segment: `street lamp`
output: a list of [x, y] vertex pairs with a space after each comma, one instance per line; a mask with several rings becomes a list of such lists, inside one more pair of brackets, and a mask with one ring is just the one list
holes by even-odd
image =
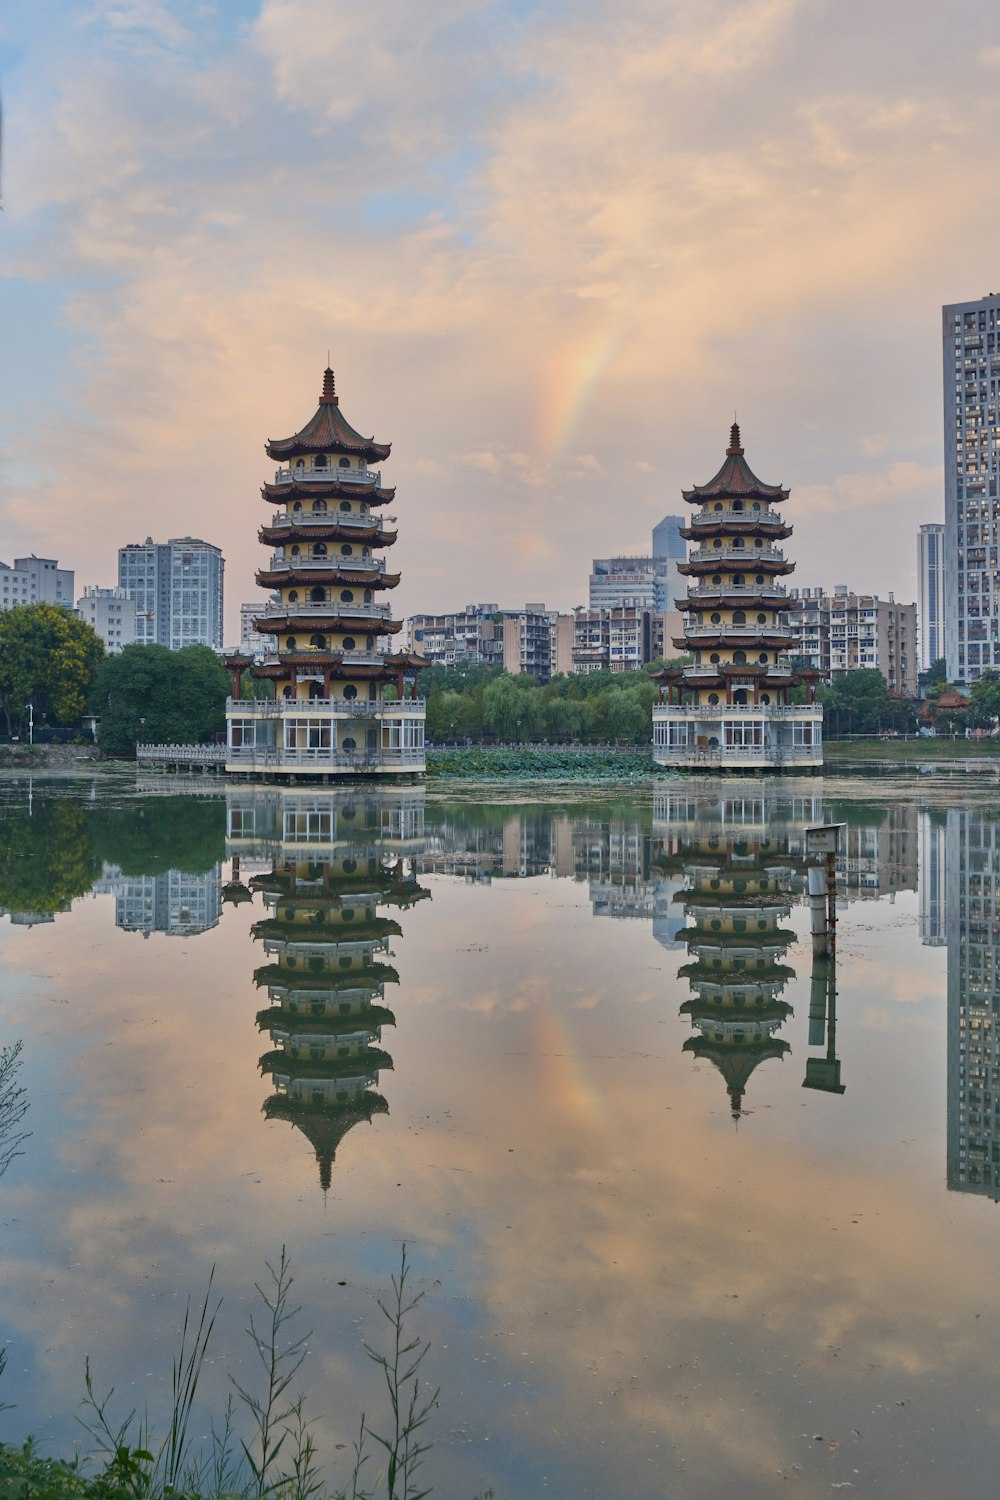
[[33, 745], [33, 702], [29, 702], [25, 706], [29, 711], [29, 745]]

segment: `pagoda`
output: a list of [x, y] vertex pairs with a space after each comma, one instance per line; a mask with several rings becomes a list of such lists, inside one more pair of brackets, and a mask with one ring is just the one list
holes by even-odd
[[684, 1042], [684, 1051], [713, 1064], [724, 1080], [733, 1119], [740, 1119], [748, 1083], [756, 1068], [766, 1060], [783, 1058], [791, 1048], [777, 1033], [793, 1010], [781, 993], [795, 971], [783, 961], [788, 948], [795, 940], [795, 931], [784, 925], [801, 888], [800, 860], [790, 852], [788, 830], [781, 827], [782, 808], [771, 801], [737, 796], [699, 807], [685, 829], [681, 824], [687, 809], [681, 804], [673, 828], [683, 836], [655, 862], [668, 871], [683, 871], [686, 886], [673, 897], [683, 909], [687, 925], [678, 933], [691, 957], [677, 972], [690, 983], [692, 994], [679, 1008], [697, 1033]]
[[[723, 466], [709, 482], [681, 493], [695, 513], [680, 535], [695, 544], [677, 570], [691, 579], [686, 598], [677, 605], [685, 614], [684, 634], [672, 643], [692, 658], [690, 664], [653, 674], [660, 685], [660, 702], [653, 706], [654, 759], [664, 767], [738, 770], [810, 770], [822, 768], [822, 709], [815, 701], [816, 670], [794, 670], [788, 654], [793, 635], [786, 618], [790, 604], [780, 580], [795, 568], [776, 545], [793, 532], [775, 508], [788, 499], [789, 490], [759, 480], [746, 462], [738, 425], [733, 424]], [[806, 704], [789, 703], [789, 691], [804, 685]]]
[[389, 1104], [379, 1089], [380, 1074], [393, 1068], [391, 1055], [382, 1046], [383, 1028], [395, 1025], [395, 1014], [385, 1003], [385, 986], [399, 982], [397, 970], [386, 961], [391, 940], [401, 934], [400, 923], [382, 909], [404, 909], [431, 894], [416, 882], [405, 855], [422, 848], [422, 839], [411, 838], [415, 814], [422, 820], [422, 807], [398, 806], [395, 792], [358, 801], [338, 792], [312, 794], [304, 806], [292, 790], [274, 807], [251, 808], [256, 825], [251, 831], [245, 809], [233, 798], [229, 814], [233, 848], [262, 843], [271, 850], [271, 870], [251, 877], [250, 888], [263, 899], [266, 915], [250, 929], [266, 961], [255, 970], [255, 984], [266, 989], [268, 1005], [257, 1012], [257, 1025], [271, 1043], [258, 1064], [273, 1088], [262, 1109], [267, 1119], [290, 1123], [312, 1146], [322, 1190], [328, 1191], [343, 1138], [355, 1127], [389, 1111]]
[[[342, 415], [332, 370], [326, 368], [317, 411], [302, 429], [288, 439], [268, 441], [265, 452], [281, 465], [260, 493], [274, 512], [258, 534], [272, 554], [255, 579], [272, 594], [253, 622], [257, 631], [274, 639], [274, 650], [257, 660], [237, 652], [224, 660], [232, 675], [232, 696], [227, 705], [227, 772], [323, 778], [356, 774], [394, 776], [424, 772], [424, 701], [412, 695], [417, 672], [428, 663], [406, 652], [394, 653], [387, 642], [403, 628], [384, 599], [401, 575], [388, 571], [384, 551], [397, 541], [394, 519], [381, 513], [394, 500], [395, 489], [383, 488], [377, 465], [388, 458], [391, 446], [360, 435]], [[241, 698], [241, 680], [247, 668], [254, 679], [272, 684], [274, 697]]]

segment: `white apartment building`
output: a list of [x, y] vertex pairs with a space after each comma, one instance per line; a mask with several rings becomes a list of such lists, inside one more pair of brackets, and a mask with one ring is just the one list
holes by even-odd
[[224, 561], [220, 548], [193, 537], [176, 538], [159, 545], [148, 536], [144, 543], [119, 548], [119, 586], [135, 601], [137, 609], [137, 642], [144, 644], [159, 644], [173, 650], [200, 643], [220, 652], [223, 645], [223, 589]]
[[437, 665], [449, 667], [465, 663], [503, 665], [503, 618], [498, 604], [490, 602], [467, 604], [464, 610], [443, 614], [423, 614], [410, 617], [406, 623], [408, 642], [412, 651]]
[[86, 587], [76, 606], [79, 617], [91, 626], [103, 642], [108, 654], [117, 654], [126, 646], [134, 643], [136, 639], [137, 608], [135, 603], [122, 588]]
[[0, 562], [0, 611], [17, 606], [43, 602], [56, 604], [73, 609], [74, 574], [72, 570], [60, 569], [57, 560], [32, 556], [15, 559], [13, 566]]
[[985, 667], [1000, 667], [1000, 493], [1000, 294], [990, 294], [978, 300], [945, 305], [942, 312], [944, 395], [945, 511], [945, 653], [949, 681], [968, 684], [976, 681]]
[[273, 653], [276, 649], [276, 639], [274, 635], [260, 633], [256, 628], [255, 620], [261, 617], [264, 606], [260, 601], [242, 603], [240, 607], [240, 651], [254, 657], [263, 656]]
[[789, 589], [789, 620], [793, 633], [791, 655], [817, 669], [827, 683], [835, 673], [870, 668], [880, 670], [891, 691], [913, 698], [917, 691], [916, 604], [897, 604], [891, 593], [886, 601], [877, 596], [855, 594], [845, 585], [837, 585], [832, 595], [819, 588]]
[[918, 643], [920, 671], [926, 671], [939, 659], [945, 655], [945, 526], [939, 522], [920, 526], [918, 537], [918, 594], [919, 626]]

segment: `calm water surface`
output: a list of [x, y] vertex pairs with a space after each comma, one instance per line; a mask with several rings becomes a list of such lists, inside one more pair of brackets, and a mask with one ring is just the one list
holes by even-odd
[[[426, 1374], [442, 1387], [426, 1474], [441, 1497], [636, 1497], [855, 1493], [909, 1498], [993, 1492], [996, 1474], [1000, 1361], [1000, 1090], [993, 1074], [1000, 992], [1000, 802], [982, 778], [893, 782], [677, 781], [622, 799], [504, 787], [479, 793], [249, 790], [176, 795], [176, 783], [144, 791], [114, 778], [0, 782], [2, 1040], [23, 1039], [31, 1135], [0, 1186], [4, 1375], [0, 1439], [35, 1434], [53, 1452], [77, 1442], [85, 1355], [120, 1405], [163, 1410], [184, 1300], [203, 1293], [212, 1265], [224, 1302], [203, 1389], [208, 1406], [223, 1407], [230, 1377], [253, 1378], [244, 1329], [265, 1264], [288, 1246], [310, 1346], [305, 1385], [321, 1451], [335, 1477], [362, 1411], [381, 1417], [380, 1379], [361, 1346], [385, 1341], [378, 1307], [405, 1240], [424, 1299], [414, 1326], [432, 1341]], [[826, 818], [847, 821], [835, 987], [814, 973], [803, 887], [803, 827]]]

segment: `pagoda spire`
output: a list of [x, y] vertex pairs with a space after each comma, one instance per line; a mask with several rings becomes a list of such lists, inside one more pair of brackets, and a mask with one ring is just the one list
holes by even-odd
[[740, 428], [735, 419], [730, 430], [730, 442], [727, 451], [728, 455], [740, 455], [745, 451], [741, 445], [741, 439]]
[[339, 400], [335, 391], [335, 378], [333, 370], [328, 364], [324, 371], [322, 392], [319, 405], [339, 405]]

